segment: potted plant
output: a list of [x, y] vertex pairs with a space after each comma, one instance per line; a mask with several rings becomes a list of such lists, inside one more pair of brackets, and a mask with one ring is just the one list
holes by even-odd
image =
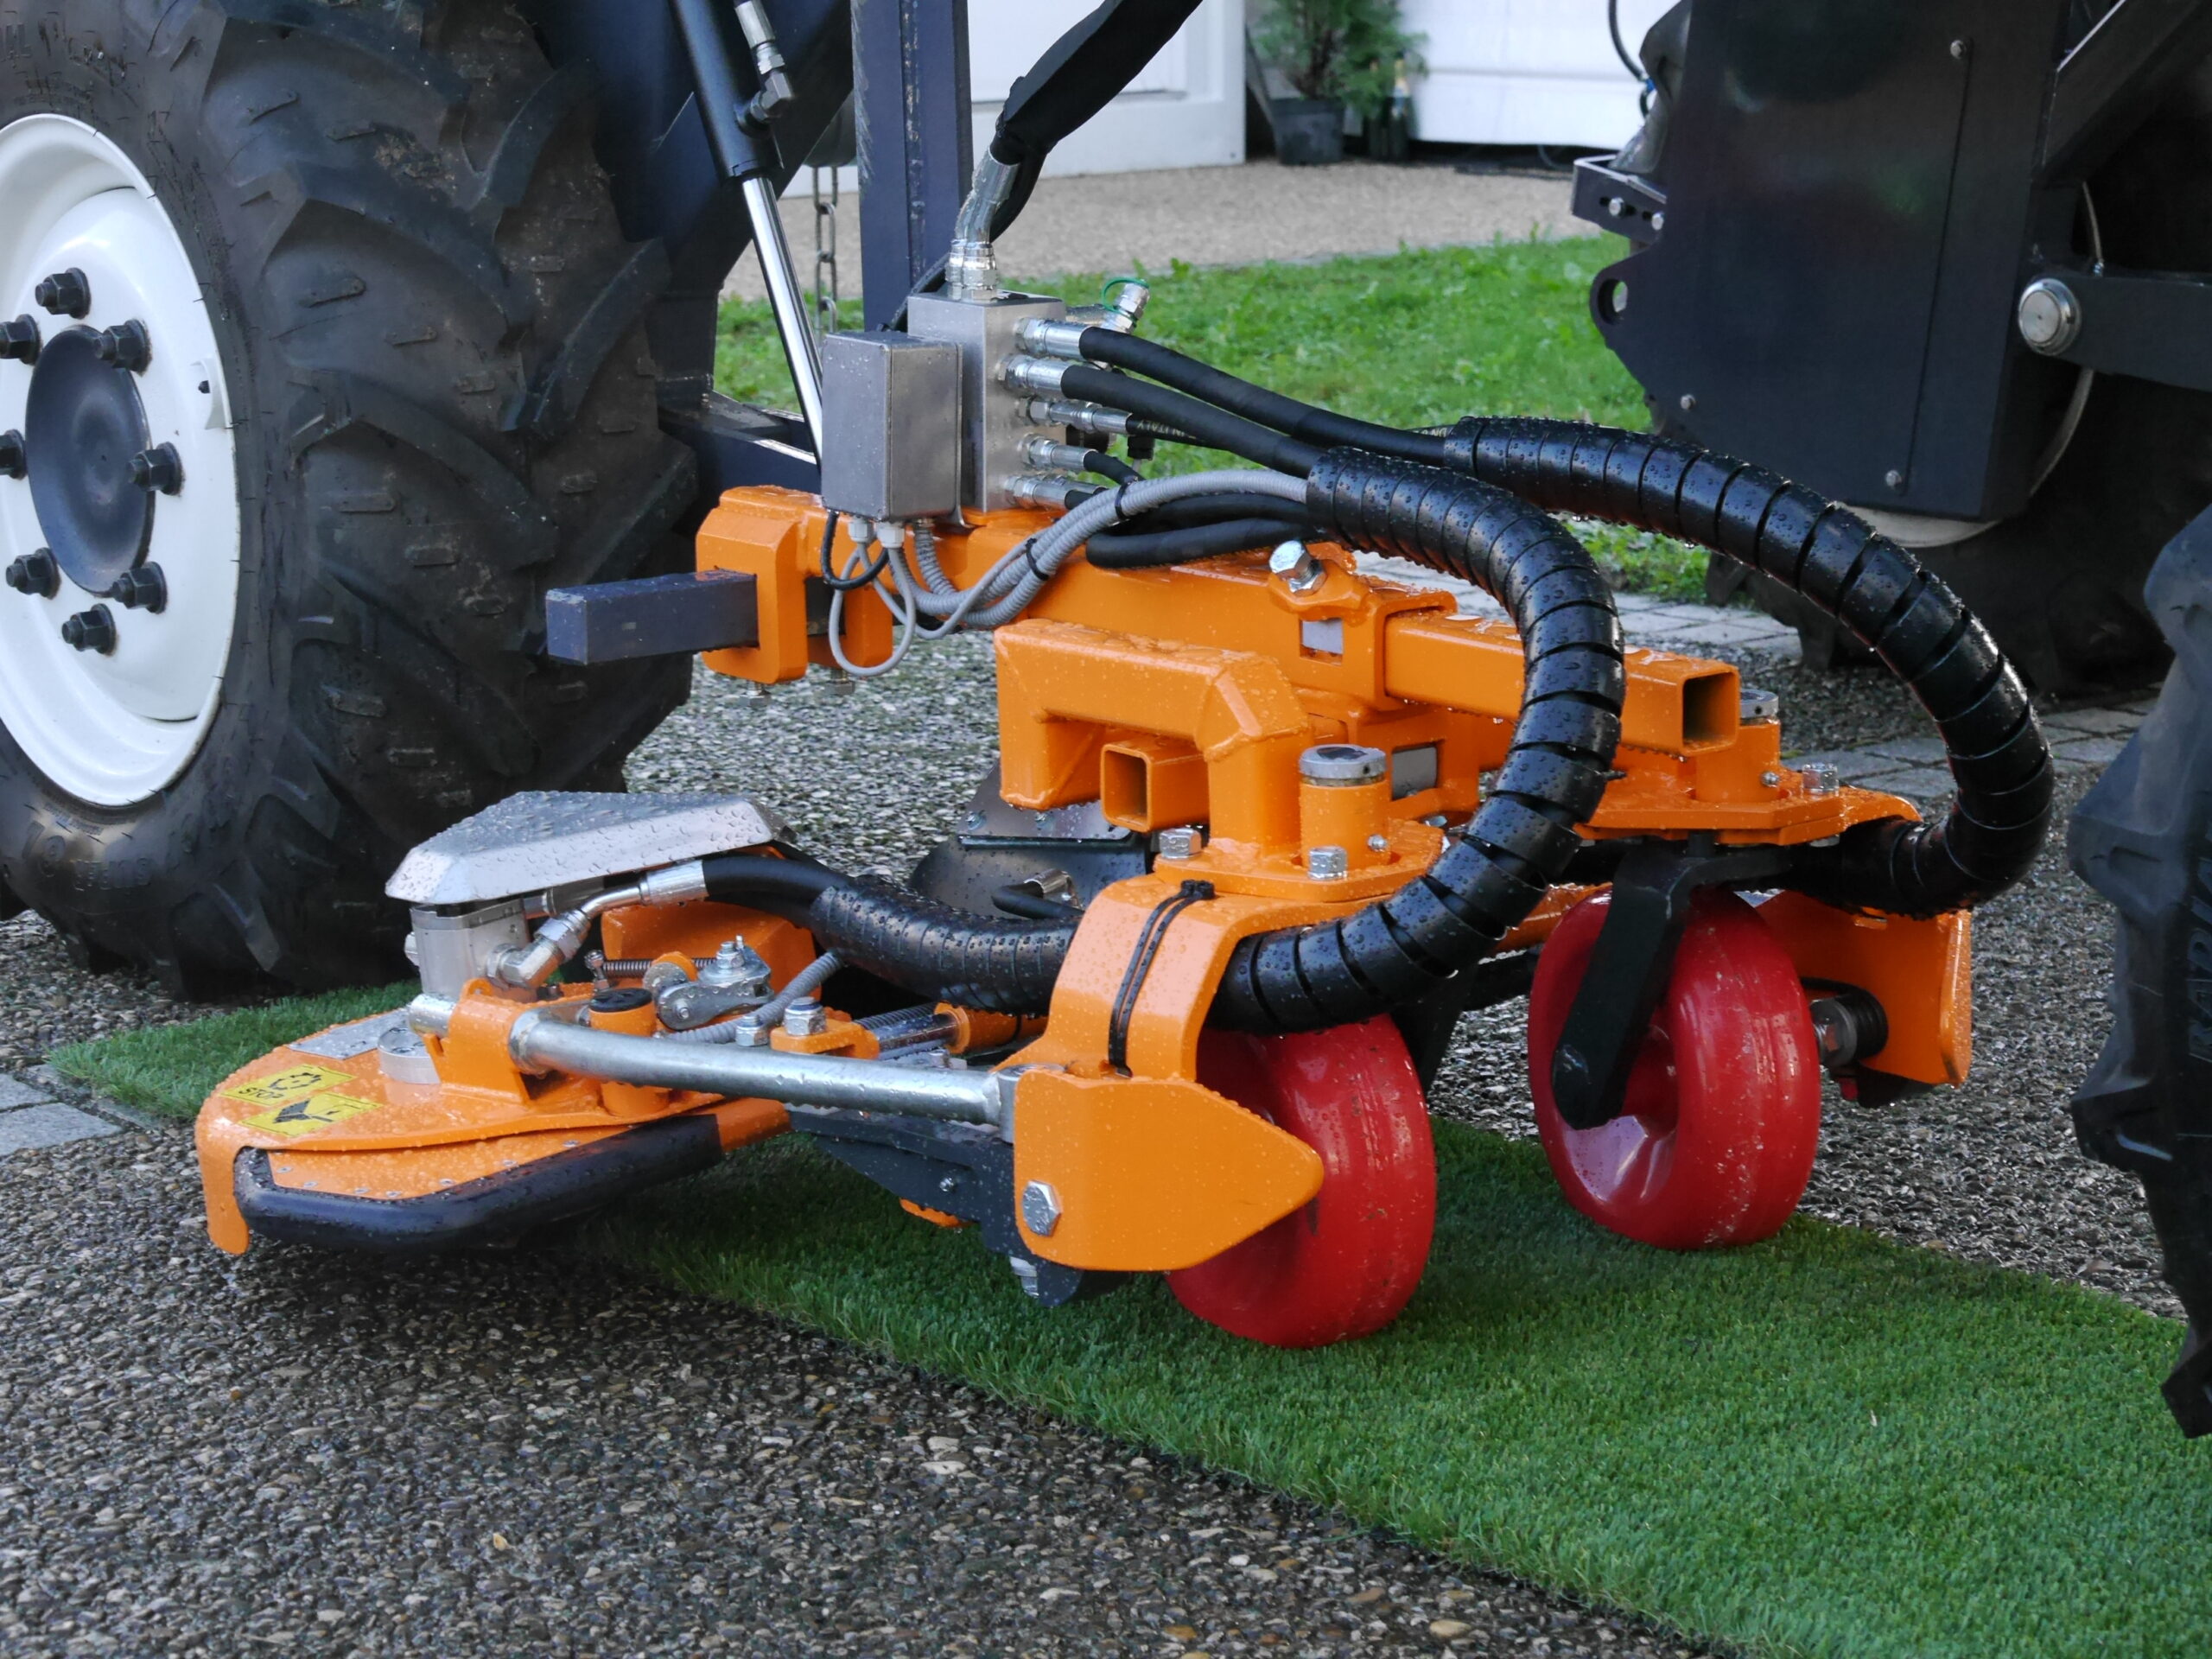
[[1258, 55], [1286, 77], [1297, 97], [1271, 99], [1269, 111], [1279, 157], [1287, 166], [1332, 162], [1341, 159], [1348, 114], [1369, 128], [1388, 121], [1395, 92], [1421, 67], [1417, 53], [1421, 41], [1403, 29], [1396, 0], [1274, 0], [1254, 30]]

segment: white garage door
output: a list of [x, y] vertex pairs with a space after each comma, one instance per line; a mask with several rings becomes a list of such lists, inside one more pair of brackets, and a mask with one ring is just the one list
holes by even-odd
[[[1639, 123], [1638, 84], [1630, 77], [1613, 50], [1607, 31], [1605, 0], [1402, 0], [1408, 30], [1426, 35], [1427, 76], [1415, 86], [1415, 132], [1423, 139], [1441, 142], [1616, 148], [1631, 135]], [[1672, 0], [1619, 0], [1621, 29], [1630, 53]]]

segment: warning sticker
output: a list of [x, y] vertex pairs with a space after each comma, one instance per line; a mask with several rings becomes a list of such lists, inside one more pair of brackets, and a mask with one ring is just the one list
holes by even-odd
[[287, 1136], [303, 1136], [378, 1109], [380, 1103], [343, 1093], [343, 1087], [356, 1083], [351, 1075], [329, 1068], [304, 1064], [226, 1090], [226, 1097], [267, 1109], [244, 1121], [249, 1128]]

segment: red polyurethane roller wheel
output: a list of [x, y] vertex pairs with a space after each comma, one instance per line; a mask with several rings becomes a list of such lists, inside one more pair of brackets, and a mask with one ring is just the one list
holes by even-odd
[[1779, 1230], [1798, 1205], [1815, 1160], [1821, 1113], [1821, 1070], [1805, 994], [1788, 954], [1754, 908], [1732, 893], [1713, 890], [1697, 895], [1665, 989], [1630, 1077], [1624, 1116], [1592, 1130], [1570, 1128], [1554, 1109], [1550, 1086], [1551, 1060], [1605, 918], [1608, 899], [1599, 894], [1573, 907], [1545, 944], [1530, 995], [1528, 1036], [1531, 1085], [1541, 1140], [1560, 1186], [1574, 1207], [1611, 1230], [1657, 1248], [1690, 1249], [1757, 1242]]
[[1360, 1024], [1272, 1038], [1210, 1030], [1200, 1039], [1200, 1080], [1314, 1147], [1324, 1161], [1324, 1185], [1310, 1204], [1208, 1262], [1166, 1275], [1177, 1299], [1195, 1316], [1243, 1338], [1279, 1347], [1312, 1348], [1372, 1333], [1394, 1319], [1414, 1293], [1426, 1264], [1435, 1219], [1435, 1165], [1426, 1104], [1415, 1069], [1394, 1022], [1381, 1017]]

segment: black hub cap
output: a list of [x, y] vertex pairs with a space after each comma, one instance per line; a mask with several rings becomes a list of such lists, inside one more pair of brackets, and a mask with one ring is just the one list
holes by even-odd
[[94, 331], [81, 327], [66, 330], [45, 344], [34, 372], [25, 419], [30, 488], [41, 529], [61, 569], [80, 589], [103, 594], [142, 558], [151, 536], [154, 496], [132, 480], [132, 461], [149, 449], [148, 423], [133, 377], [127, 369], [101, 361]]

